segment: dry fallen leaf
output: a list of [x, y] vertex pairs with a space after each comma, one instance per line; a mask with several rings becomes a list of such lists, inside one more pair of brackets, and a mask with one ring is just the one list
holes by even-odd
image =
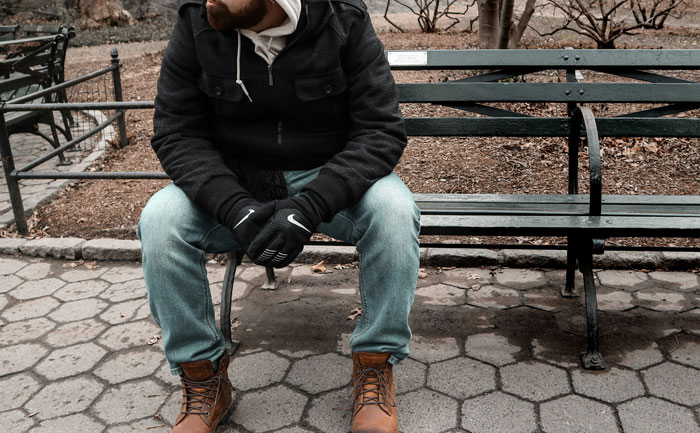
[[97, 262], [96, 261], [92, 261], [90, 262], [86, 262], [85, 265], [89, 270], [94, 270], [98, 268]]
[[324, 261], [321, 261], [312, 267], [312, 272], [315, 273], [324, 273], [326, 272], [326, 268], [324, 265]]
[[353, 309], [348, 317], [348, 320], [355, 320], [358, 316], [362, 315], [362, 308], [357, 308]]
[[418, 278], [421, 279], [427, 278], [428, 274], [424, 271], [426, 270], [422, 268], [420, 268], [418, 274]]
[[476, 280], [480, 279], [480, 276], [477, 274], [472, 274], [467, 278], [471, 280]]
[[154, 344], [160, 340], [161, 336], [160, 334], [155, 334], [152, 338], [147, 341], [147, 342], [149, 345], [153, 345]]

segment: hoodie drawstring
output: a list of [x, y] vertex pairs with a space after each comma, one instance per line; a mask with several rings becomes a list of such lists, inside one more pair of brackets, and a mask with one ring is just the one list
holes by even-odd
[[240, 30], [237, 30], [237, 47], [236, 70], [236, 82], [241, 88], [251, 103], [253, 102], [243, 82], [240, 77], [240, 67], [241, 45], [241, 35]]

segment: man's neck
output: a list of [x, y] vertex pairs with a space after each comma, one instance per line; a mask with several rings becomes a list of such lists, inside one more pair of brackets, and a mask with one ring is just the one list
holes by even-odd
[[[279, 4], [275, 2], [276, 3], [268, 4], [267, 13], [263, 19], [256, 25], [247, 30], [250, 30], [259, 33], [263, 31], [271, 28], [278, 27], [287, 19], [287, 13], [283, 10]], [[266, 1], [271, 3], [270, 0], [264, 0]]]

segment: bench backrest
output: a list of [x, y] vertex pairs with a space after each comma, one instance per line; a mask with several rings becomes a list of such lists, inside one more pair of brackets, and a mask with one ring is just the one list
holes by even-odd
[[[700, 118], [658, 118], [700, 108], [700, 82], [667, 74], [673, 72], [700, 71], [700, 50], [446, 50], [424, 51], [388, 51], [387, 56], [394, 71], [412, 71], [441, 70], [463, 75], [450, 81], [403, 83], [398, 84], [400, 102], [437, 104], [458, 110], [444, 117], [436, 118], [406, 118], [407, 134], [418, 136], [568, 136], [570, 129], [570, 115], [577, 104], [633, 104], [631, 112], [616, 117], [603, 117], [596, 113], [599, 135], [604, 137], [649, 136], [659, 137], [668, 136], [700, 137]], [[565, 117], [535, 115], [521, 106], [527, 104], [556, 103], [563, 104]], [[579, 74], [596, 76], [596, 82], [583, 82], [575, 77]], [[490, 117], [467, 116], [468, 112]], [[521, 107], [503, 106], [518, 102]], [[537, 79], [529, 81], [533, 74], [538, 74]], [[647, 104], [656, 104], [652, 109]]]

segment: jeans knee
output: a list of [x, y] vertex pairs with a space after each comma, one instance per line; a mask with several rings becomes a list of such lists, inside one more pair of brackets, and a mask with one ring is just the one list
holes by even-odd
[[138, 223], [137, 234], [142, 243], [142, 247], [145, 250], [151, 247], [156, 243], [161, 246], [180, 233], [187, 217], [188, 207], [188, 203], [184, 203], [179, 194], [185, 195], [181, 190], [175, 187], [168, 186], [154, 194], [143, 209]]

